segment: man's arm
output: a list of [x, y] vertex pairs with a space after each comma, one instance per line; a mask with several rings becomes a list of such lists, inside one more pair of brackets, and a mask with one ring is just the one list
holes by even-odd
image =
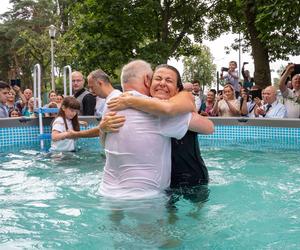
[[73, 138], [71, 139], [80, 138], [87, 138], [103, 136], [105, 132], [118, 132], [120, 128], [124, 125], [125, 121], [125, 116], [119, 115], [118, 115], [114, 112], [108, 112], [101, 120], [98, 126], [95, 127], [87, 130], [77, 131], [68, 131], [67, 134], [67, 138]]
[[192, 94], [186, 91], [182, 91], [168, 100], [161, 100], [154, 98], [145, 98], [130, 96], [129, 95], [111, 99], [108, 103], [108, 108], [113, 111], [122, 110], [128, 108], [132, 108], [140, 110], [151, 114], [160, 116], [163, 115], [174, 116], [176, 115], [195, 111], [195, 107], [194, 98]]
[[286, 83], [287, 78], [289, 77], [294, 70], [294, 64], [289, 64], [286, 68], [284, 72], [279, 81], [279, 88], [282, 94], [287, 90]]
[[194, 112], [193, 111], [191, 120], [189, 124], [189, 130], [202, 134], [212, 134], [214, 131], [214, 125], [212, 121], [211, 121], [206, 117], [204, 117]]

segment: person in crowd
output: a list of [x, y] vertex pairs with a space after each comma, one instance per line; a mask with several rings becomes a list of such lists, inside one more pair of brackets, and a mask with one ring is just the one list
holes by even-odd
[[2, 81], [0, 81], [0, 118], [5, 118], [9, 117], [9, 114], [8, 109], [6, 105], [7, 100], [9, 95], [10, 87], [8, 84]]
[[[33, 94], [31, 89], [25, 89], [22, 94], [20, 89], [19, 87], [19, 91], [17, 91], [18, 94], [20, 98], [21, 99], [17, 100], [16, 105], [21, 111], [22, 114], [26, 112], [27, 109], [28, 111], [28, 104], [31, 97], [32, 99]], [[19, 86], [14, 85], [14, 89]]]
[[245, 65], [249, 63], [248, 62], [244, 62], [242, 67], [241, 71], [243, 78], [243, 82], [242, 87], [243, 87], [249, 90], [251, 89], [254, 83], [254, 79], [250, 77], [250, 73], [249, 70], [245, 70]]
[[234, 89], [232, 85], [228, 83], [224, 86], [222, 94], [219, 94], [213, 108], [213, 113], [217, 115], [215, 116], [229, 117], [240, 116], [240, 105], [239, 101], [235, 98], [235, 94]]
[[207, 94], [205, 102], [202, 103], [200, 110], [200, 114], [203, 116], [215, 116], [214, 112], [213, 114], [213, 108], [216, 100], [216, 91], [210, 90]]
[[57, 100], [57, 94], [55, 90], [51, 90], [48, 94], [48, 103], [50, 103], [55, 102], [56, 104]]
[[72, 97], [65, 97], [63, 101], [62, 105], [57, 116], [52, 124], [51, 145], [50, 151], [56, 151], [60, 152], [75, 151], [75, 140], [67, 138], [67, 131], [72, 130], [79, 131], [80, 127], [78, 117], [80, 110], [80, 103], [76, 98]]
[[263, 90], [263, 104], [259, 105], [258, 103], [256, 110], [255, 108], [255, 117], [276, 118], [284, 118], [287, 116], [287, 112], [285, 106], [279, 102], [278, 103], [277, 96], [277, 92], [275, 87], [273, 86], [269, 86]]
[[6, 104], [9, 113], [13, 110], [17, 108], [15, 99], [16, 97], [16, 93], [12, 87], [11, 86], [9, 93]]
[[[58, 107], [57, 103], [55, 102], [52, 102], [48, 103], [48, 108], [53, 108], [57, 109]], [[47, 117], [56, 117], [56, 113], [48, 113], [44, 115]]]
[[22, 115], [20, 111], [18, 110], [20, 109], [15, 108], [13, 109], [9, 112], [9, 117], [21, 117]]
[[[57, 95], [56, 91], [52, 90], [48, 93], [48, 103], [43, 106], [43, 108], [50, 108], [50, 106], [54, 108], [54, 107], [57, 108], [57, 107], [58, 106], [53, 104], [57, 102]], [[55, 113], [45, 113], [45, 117], [54, 117], [56, 116]]]
[[57, 107], [60, 108], [62, 104], [64, 97], [62, 94], [57, 94], [56, 101]]
[[74, 94], [74, 97], [79, 101], [80, 105], [80, 115], [88, 116], [87, 115], [93, 116], [95, 112], [96, 98], [89, 91], [84, 88], [84, 78], [81, 72], [77, 71], [73, 71], [75, 72], [72, 72], [72, 86]]
[[202, 101], [203, 97], [203, 93], [200, 85], [200, 81], [198, 80], [193, 80], [192, 85], [193, 83], [193, 87], [192, 94], [195, 96], [199, 96], [199, 97]]
[[295, 68], [295, 64], [288, 64], [285, 69], [285, 70], [280, 79], [279, 84], [279, 88], [283, 97], [283, 102], [286, 108], [287, 112], [287, 117], [290, 118], [300, 118], [300, 74], [294, 74], [291, 81], [292, 89], [287, 87], [286, 82], [288, 77], [293, 74]]
[[36, 108], [38, 103], [38, 102], [37, 98], [35, 101], [34, 97], [32, 97], [28, 100], [28, 104], [24, 107], [22, 111], [22, 115], [26, 117], [32, 117], [30, 118], [36, 117], [34, 110], [34, 102], [36, 102]]
[[195, 104], [197, 112], [200, 110], [201, 104], [201, 100], [199, 95], [195, 95], [193, 94], [194, 86], [193, 84], [189, 82], [185, 82], [183, 85], [184, 90], [191, 92], [192, 92], [193, 96], [194, 96]]
[[[200, 152], [199, 145], [196, 132], [189, 130], [182, 139], [172, 138], [172, 154], [171, 181], [170, 188], [182, 188], [200, 185], [208, 183], [208, 172]], [[182, 89], [180, 76], [178, 71], [173, 67], [169, 65], [159, 65], [155, 70], [150, 89], [150, 93], [152, 97], [163, 100], [170, 100], [174, 97], [178, 90]], [[156, 103], [156, 99], [145, 99], [133, 96], [127, 96], [125, 97], [119, 97], [118, 99], [112, 100], [108, 103], [108, 107], [113, 110], [116, 110], [128, 108], [136, 108], [143, 111], [158, 115], [158, 114], [169, 115], [168, 112], [159, 111], [152, 108]], [[195, 113], [193, 114], [199, 118], [197, 121], [202, 124], [201, 128], [197, 129], [190, 127], [188, 128], [204, 133], [208, 134], [213, 132], [213, 125], [211, 121]]]
[[241, 115], [248, 116], [246, 117], [254, 118], [255, 116], [255, 109], [258, 105], [260, 106], [262, 102], [262, 92], [261, 88], [257, 85], [253, 85], [255, 86], [252, 86], [250, 91], [249, 94], [249, 100], [247, 103], [247, 112], [241, 110]]
[[12, 85], [12, 88], [15, 92], [15, 106], [21, 113], [24, 106], [23, 104], [28, 102], [27, 101], [27, 100], [25, 96], [22, 92], [20, 87], [18, 85], [14, 85], [13, 87]]
[[[226, 68], [222, 67], [221, 72], [221, 79], [226, 81], [226, 82], [231, 84], [232, 85], [235, 92], [235, 97], [237, 98], [239, 95], [240, 90], [239, 79], [237, 68], [237, 64], [236, 61], [230, 61], [229, 64], [229, 68]], [[225, 72], [227, 73], [224, 73]]]
[[248, 103], [250, 102], [250, 98], [248, 89], [244, 87], [241, 87], [240, 96], [239, 103], [240, 101], [240, 112], [241, 116], [248, 116]]

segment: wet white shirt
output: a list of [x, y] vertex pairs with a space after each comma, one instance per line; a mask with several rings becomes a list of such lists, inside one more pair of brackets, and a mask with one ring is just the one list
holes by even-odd
[[[74, 151], [75, 149], [75, 140], [73, 139], [66, 139], [62, 140], [56, 141], [51, 141], [51, 146], [50, 151], [57, 151], [61, 152], [70, 151]], [[62, 117], [56, 117], [52, 125], [52, 131], [56, 130], [57, 131], [62, 132], [66, 132], [66, 130], [64, 122]], [[69, 130], [73, 130], [73, 128], [71, 120], [67, 119], [66, 118], [66, 122]]]
[[[118, 113], [126, 116], [126, 121], [124, 125], [118, 133], [108, 133], [106, 137], [105, 144], [106, 162], [103, 173], [103, 178], [100, 187], [100, 193], [104, 196], [127, 199], [135, 199], [148, 197], [156, 195], [169, 186], [170, 182], [171, 168], [171, 141], [170, 137], [174, 137], [178, 139], [183, 137], [187, 131], [191, 117], [190, 113], [174, 117], [158, 117], [133, 109], [126, 109]], [[134, 95], [138, 95], [142, 98], [150, 98], [133, 91]], [[107, 97], [108, 100], [114, 96]]]

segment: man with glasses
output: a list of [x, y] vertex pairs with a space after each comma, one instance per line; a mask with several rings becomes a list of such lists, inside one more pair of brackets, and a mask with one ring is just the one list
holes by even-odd
[[80, 115], [86, 116], [90, 115], [93, 116], [95, 112], [96, 98], [88, 91], [84, 88], [84, 78], [81, 72], [77, 71], [73, 71], [75, 72], [72, 72], [72, 86], [74, 94], [74, 96], [80, 103]]

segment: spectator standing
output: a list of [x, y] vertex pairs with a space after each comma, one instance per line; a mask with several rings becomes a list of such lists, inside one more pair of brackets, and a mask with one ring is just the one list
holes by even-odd
[[213, 107], [215, 103], [216, 96], [216, 92], [211, 90], [207, 93], [207, 94], [205, 102], [202, 102], [202, 104], [200, 110], [200, 114], [203, 116], [215, 116], [215, 114], [213, 112]]
[[274, 86], [269, 86], [263, 90], [263, 100], [264, 104], [259, 106], [255, 110], [255, 115], [256, 117], [275, 118], [283, 118], [287, 117], [287, 112], [285, 106], [278, 101], [277, 98], [277, 92]]
[[18, 109], [14, 109], [9, 112], [9, 117], [20, 117], [21, 115], [20, 111]]
[[72, 84], [74, 95], [75, 98], [79, 101], [80, 105], [80, 115], [89, 115], [93, 116], [95, 112], [96, 98], [95, 96], [94, 96], [88, 91], [84, 88], [84, 79], [82, 73], [78, 71], [74, 71], [72, 74]]
[[[226, 83], [230, 83], [232, 85], [235, 92], [235, 97], [237, 98], [239, 95], [240, 90], [239, 79], [237, 68], [237, 64], [236, 61], [230, 61], [229, 64], [229, 69], [222, 67], [221, 72], [221, 79], [226, 81]], [[227, 69], [227, 73], [226, 71]]]
[[[36, 117], [34, 113], [34, 101], [36, 101], [37, 104], [38, 101], [37, 99], [35, 100], [34, 97], [31, 97], [28, 102], [27, 107], [25, 107], [22, 111], [22, 115], [28, 117]], [[39, 105], [35, 105], [37, 106]]]
[[[195, 95], [193, 94], [195, 102], [195, 104], [197, 112], [201, 111], [200, 110], [201, 104], [201, 100], [199, 96], [200, 95]], [[191, 92], [193, 93], [194, 88], [192, 83], [188, 82], [185, 82], [183, 85], [184, 90], [189, 91], [187, 92]]]
[[57, 94], [56, 102], [59, 109], [61, 107], [64, 97], [62, 94]]
[[[26, 112], [27, 109], [28, 111], [28, 103], [30, 99], [31, 97], [32, 99], [33, 94], [31, 89], [26, 89], [23, 91], [23, 95], [21, 94], [19, 94], [19, 95], [21, 99], [22, 100], [18, 100], [16, 104], [19, 109], [20, 109], [22, 114]], [[14, 87], [15, 89], [15, 86]]]
[[254, 82], [254, 79], [250, 77], [250, 73], [249, 70], [245, 70], [245, 65], [249, 63], [248, 62], [244, 62], [242, 67], [241, 71], [243, 78], [243, 87], [248, 89], [249, 91], [252, 87]]
[[287, 113], [287, 117], [290, 118], [300, 118], [300, 74], [296, 74], [292, 77], [291, 86], [292, 84], [292, 89], [288, 88], [286, 84], [287, 78], [293, 73], [295, 68], [295, 64], [288, 64], [286, 68], [280, 79], [279, 84], [279, 88], [284, 99], [283, 100], [284, 106], [286, 107]]
[[16, 95], [16, 92], [11, 88], [10, 88], [6, 103], [7, 109], [8, 107], [8, 111], [9, 113], [13, 110], [17, 108], [16, 105], [15, 99]]
[[5, 118], [9, 117], [8, 109], [6, 105], [7, 100], [9, 95], [10, 87], [7, 83], [0, 81], [0, 118]]
[[218, 94], [217, 100], [214, 105], [213, 111], [212, 112], [218, 116], [227, 117], [239, 116], [240, 114], [240, 105], [239, 101], [235, 98], [235, 94], [233, 86], [231, 84], [227, 84], [224, 86], [223, 93], [219, 95]]

